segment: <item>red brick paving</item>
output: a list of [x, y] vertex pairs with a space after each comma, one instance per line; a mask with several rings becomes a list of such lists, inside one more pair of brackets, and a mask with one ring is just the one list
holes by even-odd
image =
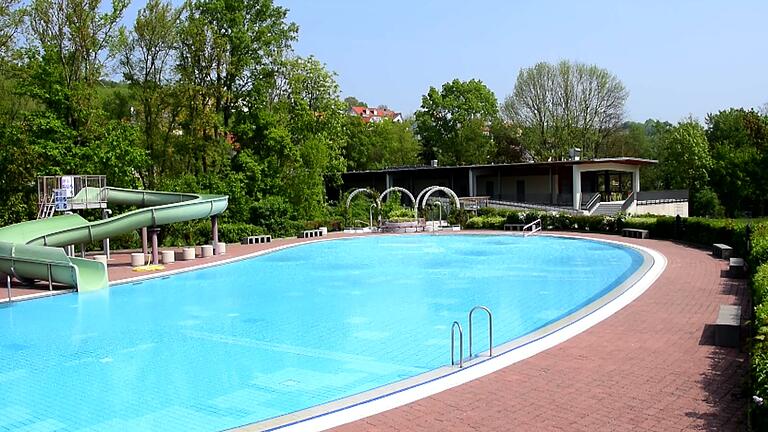
[[[497, 372], [463, 385], [401, 407], [336, 428], [336, 432], [387, 431], [687, 431], [693, 430], [728, 431], [745, 430], [746, 397], [742, 390], [748, 365], [745, 354], [734, 348], [720, 348], [711, 345], [712, 335], [704, 326], [714, 321], [720, 304], [740, 304], [747, 311], [746, 282], [722, 277], [727, 262], [712, 258], [708, 252], [664, 241], [622, 239], [656, 249], [667, 257], [669, 265], [658, 281], [634, 302], [589, 330], [551, 349]], [[590, 237], [617, 239], [612, 236], [595, 235]]]
[[[745, 282], [724, 277], [726, 262], [712, 258], [708, 252], [666, 241], [621, 239], [656, 249], [668, 258], [667, 269], [652, 287], [631, 304], [591, 329], [549, 350], [485, 377], [421, 400], [335, 429], [340, 432], [379, 431], [684, 431], [692, 430], [731, 431], [744, 430], [746, 398], [742, 390], [747, 368], [746, 354], [734, 348], [719, 348], [711, 345], [712, 336], [705, 325], [714, 321], [720, 304], [740, 304], [747, 311], [748, 295]], [[294, 239], [277, 239], [268, 245], [227, 245], [227, 255], [167, 265], [172, 270], [218, 261], [304, 240]], [[109, 266], [110, 280], [114, 281], [140, 275], [129, 268], [129, 254], [115, 254]], [[590, 237], [618, 239], [614, 236], [590, 235]]]

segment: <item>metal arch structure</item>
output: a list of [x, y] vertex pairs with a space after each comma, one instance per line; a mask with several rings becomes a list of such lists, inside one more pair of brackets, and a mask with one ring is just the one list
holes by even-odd
[[351, 203], [352, 198], [358, 194], [363, 192], [367, 192], [374, 200], [377, 207], [380, 208], [381, 206], [380, 197], [376, 196], [375, 192], [367, 188], [359, 188], [351, 192], [346, 203], [346, 207], [348, 210]]
[[417, 210], [420, 206], [421, 200], [424, 194], [440, 186], [433, 185], [426, 188], [421, 191], [417, 196], [416, 200], [416, 204]]
[[441, 186], [433, 186], [426, 193], [423, 198], [421, 207], [424, 208], [426, 205], [427, 199], [434, 193], [438, 191], [442, 191], [449, 195], [453, 200], [455, 204], [457, 209], [461, 208], [459, 199], [455, 192], [449, 188]]
[[418, 213], [418, 202], [414, 197], [411, 192], [404, 188], [395, 186], [387, 189], [378, 197], [381, 202], [385, 196], [391, 192], [396, 191], [402, 192], [406, 194], [411, 200], [413, 204], [415, 217], [417, 217]]

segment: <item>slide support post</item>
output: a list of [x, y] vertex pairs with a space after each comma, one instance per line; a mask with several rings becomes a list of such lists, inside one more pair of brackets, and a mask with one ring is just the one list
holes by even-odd
[[158, 234], [161, 229], [154, 227], [149, 230], [151, 235], [152, 253], [152, 263], [155, 265], [159, 264], [158, 241]]
[[142, 242], [142, 253], [146, 256], [148, 253], [148, 242], [147, 231], [147, 227], [143, 227], [141, 230]]
[[211, 215], [212, 231], [212, 239], [213, 245], [214, 255], [220, 255], [218, 236], [218, 220], [217, 215]]
[[[110, 248], [110, 239], [106, 237], [103, 241], [103, 250], [105, 255], [108, 260], [111, 259]], [[113, 212], [109, 209], [104, 209], [102, 213], [103, 219], [105, 219], [109, 218], [112, 213]]]

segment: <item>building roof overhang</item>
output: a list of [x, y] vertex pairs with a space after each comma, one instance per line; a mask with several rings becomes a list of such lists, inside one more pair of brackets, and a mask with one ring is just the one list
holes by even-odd
[[585, 160], [550, 161], [544, 162], [528, 162], [501, 164], [483, 164], [451, 166], [433, 166], [427, 165], [417, 166], [395, 167], [377, 170], [350, 171], [345, 174], [382, 173], [392, 173], [414, 171], [431, 171], [467, 169], [503, 168], [507, 167], [511, 168], [520, 167], [537, 168], [562, 167], [587, 164], [592, 165], [614, 165], [618, 164], [640, 166], [652, 165], [658, 163], [657, 160], [629, 157], [615, 157], [611, 158], [604, 158]]

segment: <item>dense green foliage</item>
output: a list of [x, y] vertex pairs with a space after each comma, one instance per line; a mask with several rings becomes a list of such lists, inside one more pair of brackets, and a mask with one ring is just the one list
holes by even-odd
[[754, 307], [754, 321], [751, 326], [753, 336], [750, 347], [751, 385], [752, 394], [757, 398], [761, 398], [763, 402], [759, 403], [754, 398], [750, 404], [750, 419], [753, 430], [768, 430], [768, 224], [763, 223], [756, 226], [751, 237], [751, 251], [748, 260], [751, 269], [755, 270], [752, 279], [752, 303]]
[[413, 121], [397, 122], [389, 121], [364, 123], [351, 116], [347, 123], [348, 143], [344, 154], [347, 161], [347, 165], [350, 170], [362, 170], [381, 169], [389, 167], [416, 165], [420, 163], [421, 145], [412, 132]]
[[[118, 29], [127, 1], [118, 1], [108, 5], [58, 0], [33, 0], [26, 9], [12, 3], [0, 4], [0, 22], [17, 23], [0, 34], [3, 50], [0, 68], [0, 159], [6, 170], [0, 185], [0, 198], [5, 204], [0, 212], [2, 225], [35, 217], [35, 176], [58, 174], [106, 174], [110, 185], [156, 189], [229, 194], [231, 203], [221, 222], [222, 239], [233, 241], [243, 233], [264, 231], [290, 236], [310, 222], [329, 218], [325, 194], [326, 182], [336, 183], [347, 166], [344, 157], [350, 121], [333, 75], [317, 59], [294, 56], [291, 49], [299, 28], [286, 20], [287, 11], [268, 0], [193, 0], [178, 8], [158, 0], [151, 0], [140, 10], [132, 27]], [[204, 221], [166, 228], [166, 242], [175, 243], [208, 237]], [[414, 140], [404, 137], [399, 151], [404, 163], [413, 163]], [[24, 15], [31, 32], [23, 42], [11, 40]], [[124, 81], [118, 84], [103, 81], [110, 68], [120, 73]]]
[[444, 84], [440, 91], [432, 86], [422, 98], [421, 109], [415, 113], [418, 134], [424, 144], [424, 160], [438, 159], [445, 165], [458, 165], [491, 163], [495, 150], [489, 129], [491, 124], [498, 120], [498, 105], [495, 95], [479, 80], [460, 81], [456, 79]]

